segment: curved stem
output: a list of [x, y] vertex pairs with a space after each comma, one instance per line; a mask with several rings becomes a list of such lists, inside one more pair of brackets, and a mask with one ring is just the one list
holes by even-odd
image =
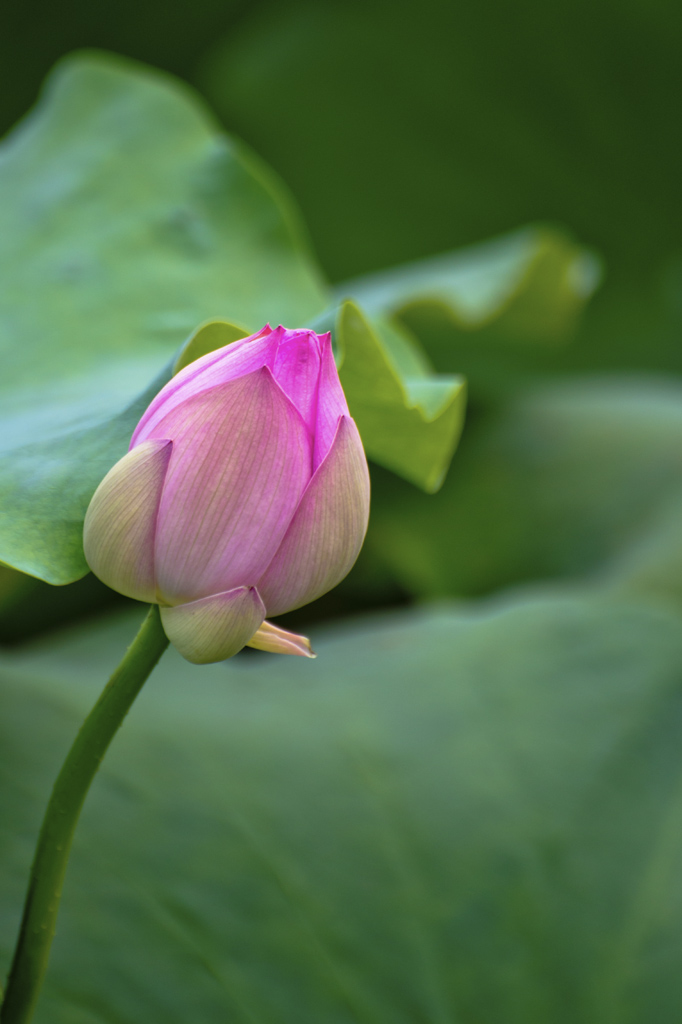
[[169, 643], [161, 626], [158, 606], [152, 606], [136, 637], [79, 731], [57, 778], [44, 817], [34, 857], [19, 936], [0, 1013], [0, 1024], [28, 1024], [32, 1016], [47, 966], [72, 839], [87, 792], [108, 747], [140, 690]]

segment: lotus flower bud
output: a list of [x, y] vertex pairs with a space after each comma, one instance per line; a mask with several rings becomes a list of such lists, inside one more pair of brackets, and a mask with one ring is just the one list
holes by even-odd
[[110, 470], [93, 496], [84, 523], [85, 556], [93, 572], [110, 587], [132, 598], [159, 604], [163, 626], [170, 640], [190, 662], [205, 663], [227, 659], [246, 645], [282, 653], [311, 654], [309, 642], [264, 620], [301, 606], [329, 591], [347, 574], [357, 557], [368, 525], [369, 476], [362, 444], [342, 391], [332, 353], [330, 334], [266, 327], [258, 333], [213, 352], [184, 367], [155, 397], [134, 431], [128, 453]]

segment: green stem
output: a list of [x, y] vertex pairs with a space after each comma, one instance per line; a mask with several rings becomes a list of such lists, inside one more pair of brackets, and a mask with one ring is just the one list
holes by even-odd
[[152, 606], [136, 637], [79, 731], [57, 778], [43, 821], [34, 857], [19, 936], [0, 1013], [0, 1024], [27, 1024], [31, 1020], [47, 966], [72, 839], [87, 792], [108, 747], [140, 690], [169, 643], [161, 626], [158, 606]]

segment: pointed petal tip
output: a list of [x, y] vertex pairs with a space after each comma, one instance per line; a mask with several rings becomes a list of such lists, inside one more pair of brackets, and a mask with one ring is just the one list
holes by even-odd
[[[166, 450], [168, 446], [172, 447], [173, 441], [169, 439], [154, 438], [148, 441], [138, 441], [134, 440], [134, 434], [129, 447], [129, 452], [140, 445], [155, 444], [157, 452], [162, 452]], [[170, 457], [170, 451], [167, 456]]]
[[273, 333], [273, 329], [268, 321], [260, 330], [242, 339], [244, 342], [249, 343], [267, 338]]
[[317, 659], [318, 655], [317, 654], [312, 647], [309, 639], [304, 637], [306, 645], [305, 650], [300, 653], [304, 656], [312, 660]]

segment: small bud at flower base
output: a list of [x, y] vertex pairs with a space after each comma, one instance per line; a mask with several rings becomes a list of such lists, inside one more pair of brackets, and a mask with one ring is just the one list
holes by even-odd
[[362, 443], [347, 406], [333, 358], [330, 334], [266, 327], [258, 333], [202, 357], [181, 370], [153, 400], [134, 431], [129, 452], [107, 474], [92, 498], [84, 524], [84, 550], [90, 568], [105, 584], [130, 597], [159, 604], [164, 628], [170, 640], [187, 659], [200, 664], [225, 659], [245, 646], [312, 657], [309, 641], [264, 620], [313, 601], [337, 585], [354, 564], [365, 536], [369, 512], [369, 476]]

